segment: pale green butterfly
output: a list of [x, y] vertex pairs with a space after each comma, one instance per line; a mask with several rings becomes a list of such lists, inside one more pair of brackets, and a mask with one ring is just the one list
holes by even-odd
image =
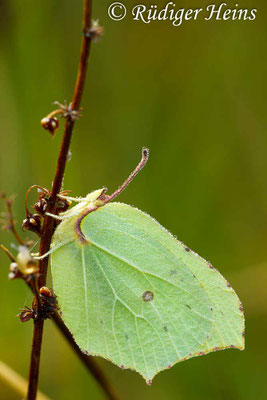
[[144, 148], [141, 162], [123, 185], [111, 196], [106, 196], [106, 189], [96, 190], [82, 199], [63, 198], [78, 201], [78, 205], [54, 218], [62, 219], [54, 234], [50, 251], [44, 257], [52, 253], [51, 261], [53, 284], [63, 319], [81, 350], [91, 355], [100, 356], [111, 361], [121, 367], [134, 370], [140, 373], [149, 385], [157, 373], [181, 361], [213, 351], [229, 348], [244, 349], [244, 317], [241, 303], [231, 286], [213, 266], [177, 240], [154, 219], [134, 207], [120, 203], [108, 203], [122, 191], [145, 164], [148, 157], [148, 150]]

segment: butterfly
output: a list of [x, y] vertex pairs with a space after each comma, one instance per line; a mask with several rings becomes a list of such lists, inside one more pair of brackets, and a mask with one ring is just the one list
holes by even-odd
[[144, 148], [141, 162], [122, 186], [109, 197], [106, 193], [106, 189], [95, 190], [84, 198], [72, 198], [64, 196], [64, 199], [76, 201], [77, 205], [55, 217], [61, 220], [54, 233], [50, 251], [44, 257], [51, 253], [51, 263], [53, 286], [64, 321], [81, 350], [93, 356], [100, 356], [125, 369], [129, 369], [139, 372], [149, 385], [157, 373], [187, 359], [214, 351], [230, 348], [244, 349], [244, 317], [242, 305], [236, 294], [224, 277], [210, 264], [178, 240], [154, 219], [136, 208], [126, 204], [111, 201], [122, 191], [145, 164], [148, 156], [148, 150]]

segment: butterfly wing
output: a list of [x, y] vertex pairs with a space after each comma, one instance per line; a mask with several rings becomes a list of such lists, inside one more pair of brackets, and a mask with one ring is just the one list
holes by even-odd
[[[103, 357], [124, 368], [136, 370], [149, 382], [159, 372], [180, 361], [215, 350], [230, 347], [243, 348], [243, 314], [236, 294], [219, 272], [177, 240], [153, 219], [136, 208], [120, 203], [111, 203], [90, 214], [83, 220], [82, 230], [89, 243], [83, 245], [77, 240], [63, 246], [52, 254], [52, 270], [54, 287], [64, 321], [72, 333], [79, 347], [90, 354]], [[57, 230], [54, 235], [56, 240]]]

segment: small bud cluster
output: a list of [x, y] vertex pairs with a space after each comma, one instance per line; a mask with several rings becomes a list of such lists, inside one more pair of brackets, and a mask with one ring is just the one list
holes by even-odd
[[37, 270], [37, 260], [32, 257], [29, 246], [24, 245], [23, 246], [19, 246], [19, 250], [16, 259], [17, 266], [19, 270], [23, 277], [26, 277], [30, 275], [35, 273]]
[[44, 216], [47, 210], [47, 201], [45, 197], [41, 195], [40, 196], [38, 202], [34, 204], [34, 208], [37, 213], [42, 216]]
[[53, 314], [57, 309], [58, 311], [58, 306], [57, 302], [56, 297], [52, 290], [44, 286], [40, 288], [39, 292], [41, 300], [41, 318], [46, 319], [51, 318]]
[[19, 270], [17, 262], [13, 262], [10, 264], [10, 268], [9, 271], [10, 271], [8, 275], [8, 279], [12, 280], [17, 278], [21, 278], [22, 276], [21, 272]]
[[59, 120], [55, 117], [48, 117], [50, 116], [46, 117], [41, 120], [41, 124], [44, 129], [50, 132], [52, 136], [54, 136], [57, 129], [58, 129], [59, 125]]
[[[47, 189], [42, 188], [38, 190], [40, 192], [38, 200], [33, 207], [36, 213], [32, 214], [29, 211], [26, 205], [26, 218], [23, 220], [22, 227], [23, 230], [29, 230], [35, 233], [40, 237], [41, 237], [43, 230], [43, 219], [45, 216], [48, 209], [49, 201], [50, 197], [50, 193]], [[66, 199], [59, 197], [57, 200], [55, 207], [56, 209], [55, 214], [59, 214], [66, 211], [70, 207], [71, 202]], [[60, 193], [64, 194], [65, 192]]]
[[42, 230], [41, 220], [41, 216], [38, 214], [28, 214], [26, 218], [23, 220], [22, 227], [23, 230], [29, 230], [35, 233], [39, 236], [41, 236]]
[[49, 288], [48, 288], [44, 286], [42, 286], [39, 291], [40, 295], [44, 297], [45, 298], [50, 298], [52, 297], [52, 293]]
[[37, 319], [37, 313], [35, 309], [32, 309], [26, 306], [25, 309], [21, 309], [20, 312], [21, 310], [20, 314], [16, 315], [20, 317], [21, 322], [26, 322], [30, 320], [31, 319]]
[[58, 307], [56, 297], [52, 291], [48, 287], [42, 286], [39, 291], [39, 301], [40, 299], [39, 309], [38, 309], [36, 296], [33, 300], [32, 308], [26, 307], [20, 310], [21, 311], [19, 315], [21, 322], [26, 322], [33, 318], [34, 320], [41, 319], [46, 319], [51, 318], [54, 312], [58, 310]]
[[68, 105], [66, 101], [62, 104], [56, 101], [53, 103], [58, 106], [58, 113], [60, 113], [63, 118], [71, 118], [73, 121], [79, 119], [82, 109], [78, 110], [74, 110], [71, 103]]
[[90, 28], [84, 32], [84, 36], [88, 38], [92, 38], [93, 41], [97, 41], [103, 34], [103, 27], [99, 25], [99, 21], [97, 20], [93, 20]]

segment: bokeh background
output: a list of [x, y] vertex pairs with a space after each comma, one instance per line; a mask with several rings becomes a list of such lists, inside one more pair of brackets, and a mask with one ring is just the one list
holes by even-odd
[[[83, 117], [77, 122], [71, 148], [72, 158], [67, 167], [64, 188], [72, 190], [74, 195], [82, 195], [106, 185], [112, 191], [123, 181], [139, 160], [142, 146], [150, 147], [151, 155], [148, 165], [119, 199], [148, 212], [189, 246], [214, 264], [230, 282], [242, 300], [246, 316], [246, 351], [233, 350], [215, 353], [179, 364], [157, 376], [149, 388], [137, 373], [122, 370], [99, 358], [99, 363], [110, 377], [123, 399], [158, 400], [235, 399], [250, 400], [267, 398], [266, 361], [267, 310], [266, 199], [267, 137], [266, 82], [267, 3], [263, 0], [239, 0], [239, 7], [259, 9], [256, 21], [206, 21], [188, 22], [177, 29], [168, 21], [147, 25], [132, 20], [129, 15], [123, 21], [113, 22], [107, 15], [107, 8], [111, 1], [103, 0], [94, 4], [94, 17], [99, 19], [105, 30], [104, 38], [92, 48], [88, 77], [83, 103]], [[19, 227], [24, 216], [23, 199], [27, 188], [33, 184], [39, 184], [49, 188], [53, 177], [62, 131], [62, 126], [53, 140], [40, 126], [40, 119], [53, 109], [52, 101], [71, 100], [79, 55], [81, 34], [82, 0], [50, 0], [42, 1], [0, 0], [0, 114], [0, 186], [2, 191], [16, 194], [15, 212]], [[40, 389], [53, 399], [104, 399], [102, 391], [73, 354], [52, 323], [48, 321], [45, 326], [40, 379]], [[27, 378], [32, 334], [32, 323], [21, 323], [15, 316], [21, 307], [31, 304], [32, 297], [22, 281], [7, 281], [9, 262], [4, 254], [0, 254], [0, 358]], [[210, 3], [205, 0], [180, 0], [176, 7], [202, 7]], [[14, 400], [20, 398], [0, 381], [0, 399]], [[1, 231], [1, 242], [9, 247], [13, 240], [10, 233]], [[136, 1], [122, 0], [127, 7], [135, 5]], [[157, 0], [159, 6], [167, 3]], [[237, 2], [229, 1], [231, 7]]]

